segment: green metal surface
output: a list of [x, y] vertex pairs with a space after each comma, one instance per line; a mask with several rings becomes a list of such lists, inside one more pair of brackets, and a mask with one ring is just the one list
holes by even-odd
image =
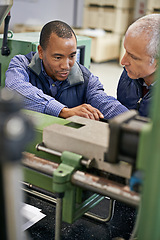
[[59, 166], [54, 172], [53, 181], [53, 191], [59, 193], [64, 193], [63, 202], [62, 217], [63, 221], [68, 223], [72, 223], [82, 216], [85, 213], [90, 209], [100, 202], [105, 197], [99, 196], [99, 194], [94, 194], [88, 198], [83, 201], [82, 200], [82, 189], [76, 187], [71, 183], [71, 179], [72, 175], [77, 169], [81, 169], [83, 167], [80, 163], [82, 156], [77, 154], [65, 151], [62, 155], [61, 158], [62, 163]]
[[43, 114], [41, 113], [28, 110], [23, 110], [24, 113], [30, 118], [33, 123], [35, 127], [35, 136], [33, 141], [27, 146], [26, 151], [34, 154], [38, 157], [44, 158], [55, 162], [60, 162], [60, 159], [57, 157], [47, 153], [41, 151], [37, 151], [36, 148], [36, 146], [37, 144], [42, 142], [43, 140], [43, 131], [44, 127], [48, 126], [55, 123], [62, 125], [69, 123], [70, 121], [60, 118], [49, 115]]
[[84, 66], [88, 68], [88, 69], [90, 68], [91, 58], [91, 38], [84, 36], [77, 36], [77, 46], [81, 46], [84, 45], [85, 47], [85, 51], [84, 62]]
[[52, 177], [48, 176], [37, 171], [35, 171], [31, 169], [24, 167], [22, 168], [23, 172], [23, 181], [28, 182], [26, 183], [31, 183], [33, 185], [50, 192], [53, 192], [53, 188], [52, 185], [53, 185], [52, 181]]
[[71, 177], [73, 173], [76, 169], [80, 168], [80, 162], [82, 158], [82, 156], [74, 153], [71, 153], [66, 151], [64, 152], [63, 153], [61, 159], [62, 162], [54, 173], [53, 180], [53, 191], [60, 193], [64, 193], [63, 202], [62, 217], [63, 221], [70, 223], [72, 223], [74, 221], [74, 217], [76, 210], [76, 187], [71, 184]]
[[70, 123], [70, 121], [64, 119], [51, 116], [40, 113], [27, 110], [22, 110], [33, 122], [35, 126], [35, 136], [34, 140], [28, 146], [26, 150], [28, 152], [35, 154], [36, 156], [50, 160], [54, 162], [59, 162], [60, 164], [58, 168], [54, 172], [53, 177], [48, 176], [32, 169], [26, 168], [28, 167], [23, 167], [23, 180], [36, 186], [51, 192], [58, 193], [64, 193], [63, 203], [62, 216], [63, 221], [68, 223], [72, 223], [79, 218], [86, 212], [100, 202], [103, 198], [96, 194], [83, 201], [82, 200], [82, 189], [71, 184], [71, 180], [72, 174], [78, 169], [82, 169], [82, 165], [80, 163], [82, 156], [77, 154], [65, 151], [62, 154], [61, 158], [57, 158], [56, 156], [41, 151], [37, 151], [35, 147], [36, 147], [37, 143], [41, 143], [43, 139], [42, 140], [43, 128], [54, 123], [57, 123], [62, 125]]
[[160, 192], [159, 188], [160, 178], [160, 113], [159, 109], [160, 101], [159, 102], [160, 96], [160, 66], [156, 74], [157, 83], [156, 81], [156, 88], [154, 88], [152, 105], [151, 106], [150, 113], [152, 121], [152, 125], [148, 125], [141, 134], [141, 139], [139, 147], [138, 167], [144, 171], [144, 180], [143, 184], [141, 202], [141, 206], [139, 214], [138, 235], [138, 240], [152, 240], [150, 239], [159, 240], [160, 238], [160, 229], [159, 225], [160, 221]]
[[[12, 53], [8, 56], [2, 56], [0, 53], [0, 57], [1, 73], [1, 86], [4, 87], [5, 83], [5, 73], [9, 65], [9, 63], [11, 59], [12, 58], [17, 54], [26, 54], [31, 51], [32, 51], [32, 44], [27, 42], [23, 42], [23, 43], [19, 41], [15, 41], [13, 42], [12, 40], [8, 40], [8, 46], [11, 52]], [[2, 40], [0, 37], [0, 46], [2, 46]]]
[[[14, 33], [12, 38], [8, 38], [8, 46], [10, 50], [10, 55], [8, 56], [3, 56], [0, 54], [1, 75], [1, 86], [4, 87], [5, 83], [5, 73], [9, 65], [11, 58], [16, 55], [19, 54], [26, 54], [30, 52], [31, 51], [37, 51], [37, 47], [39, 44], [39, 40], [40, 32], [27, 32], [25, 33]], [[83, 36], [77, 36], [77, 46], [81, 46], [84, 45], [85, 47], [84, 66], [88, 68], [90, 67], [91, 45], [91, 38], [90, 38]], [[2, 46], [3, 39], [3, 35], [1, 33], [0, 35], [0, 46]]]
[[53, 186], [54, 191], [60, 193], [64, 192], [67, 189], [72, 188], [71, 181], [71, 176], [74, 171], [81, 168], [81, 166], [80, 162], [82, 158], [82, 156], [77, 154], [65, 151], [62, 153], [61, 160], [62, 162], [54, 173], [53, 182], [54, 183]]

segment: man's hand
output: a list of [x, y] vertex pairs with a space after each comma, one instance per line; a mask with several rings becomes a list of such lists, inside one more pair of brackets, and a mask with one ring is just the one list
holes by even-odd
[[82, 105], [72, 108], [63, 108], [60, 113], [59, 116], [59, 117], [66, 118], [76, 115], [77, 116], [79, 116], [95, 120], [99, 120], [100, 118], [104, 118], [103, 114], [97, 109], [88, 104], [82, 104]]

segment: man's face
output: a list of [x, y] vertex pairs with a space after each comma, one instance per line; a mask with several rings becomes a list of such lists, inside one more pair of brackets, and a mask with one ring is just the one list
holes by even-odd
[[54, 80], [64, 81], [68, 76], [76, 60], [76, 57], [77, 45], [75, 36], [73, 34], [73, 37], [69, 39], [67, 38], [59, 38], [56, 34], [52, 33], [49, 40], [49, 43], [46, 49], [44, 51], [40, 45], [38, 47], [39, 56], [43, 61], [43, 63], [46, 73]]
[[147, 54], [146, 49], [147, 43], [148, 43], [144, 36], [134, 37], [128, 32], [125, 37], [124, 43], [124, 47], [126, 51], [121, 61], [121, 64], [124, 65], [126, 70], [129, 77], [133, 79], [143, 78], [146, 83], [149, 83], [146, 85], [150, 85], [153, 81], [153, 75], [156, 69], [156, 61], [152, 62], [152, 61], [151, 57]]

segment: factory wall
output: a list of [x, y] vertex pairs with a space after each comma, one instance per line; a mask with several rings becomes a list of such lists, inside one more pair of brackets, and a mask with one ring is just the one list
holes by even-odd
[[11, 9], [11, 14], [10, 29], [12, 29], [13, 30], [15, 25], [29, 25], [40, 26], [44, 25], [48, 21], [57, 19], [62, 20], [73, 26], [74, 24], [75, 18], [74, 20], [75, 14], [74, 16], [75, 11], [74, 10], [76, 2], [78, 6], [77, 18], [76, 21], [80, 26], [82, 21], [83, 4], [83, 0], [47, 0], [14, 0], [13, 5]]
[[[40, 31], [43, 25], [48, 21], [58, 19], [63, 20], [73, 27], [77, 35], [87, 36], [92, 38], [91, 53], [91, 59], [95, 62], [102, 62], [116, 59], [120, 61], [124, 51], [123, 44], [123, 37], [128, 26], [137, 18], [146, 14], [155, 12], [160, 13], [160, 0], [88, 0], [19, 0], [13, 0], [13, 5], [11, 9], [11, 20], [8, 28], [14, 31], [12, 32], [25, 32]], [[0, 30], [3, 33], [3, 26], [2, 26]]]

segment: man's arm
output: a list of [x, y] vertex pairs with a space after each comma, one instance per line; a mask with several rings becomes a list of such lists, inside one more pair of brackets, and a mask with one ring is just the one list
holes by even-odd
[[18, 55], [13, 58], [10, 63], [9, 66], [8, 70], [6, 71], [6, 75], [5, 86], [10, 89], [14, 90], [18, 93], [23, 96], [24, 100], [25, 108], [31, 110], [51, 115], [55, 116], [59, 116], [59, 114], [64, 107], [67, 107], [63, 104], [62, 104], [54, 99], [54, 98], [43, 93], [43, 91], [32, 85], [29, 81], [28, 69], [27, 67], [29, 63], [25, 56], [21, 55]]
[[103, 114], [105, 119], [109, 119], [114, 117], [126, 111], [128, 111], [129, 110], [118, 101], [118, 100], [111, 96], [109, 96], [104, 92], [103, 87], [103, 86], [97, 77], [92, 74], [91, 75], [88, 83], [87, 96], [87, 103], [98, 109]]

